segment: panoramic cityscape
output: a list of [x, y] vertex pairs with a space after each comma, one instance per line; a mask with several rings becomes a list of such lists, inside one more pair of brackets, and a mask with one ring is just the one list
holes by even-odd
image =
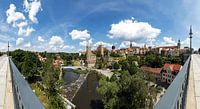
[[146, 0], [45, 0], [0, 0], [0, 97], [0, 109], [200, 109], [200, 45], [200, 19], [199, 15], [200, 7], [200, 1], [196, 0], [170, 0], [166, 1]]

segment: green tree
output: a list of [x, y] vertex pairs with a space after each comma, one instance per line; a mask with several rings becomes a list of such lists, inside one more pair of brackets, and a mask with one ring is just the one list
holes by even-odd
[[58, 77], [59, 79], [59, 74], [58, 70], [54, 69], [51, 63], [52, 63], [52, 60], [48, 60], [44, 65], [46, 66], [44, 66], [45, 70], [44, 68], [46, 74], [44, 78], [44, 81], [43, 82], [46, 88], [45, 89], [46, 94], [48, 97], [49, 107], [48, 105], [49, 109], [64, 109], [64, 106], [62, 101], [58, 94], [59, 94], [60, 85], [59, 82], [60, 84]]
[[104, 78], [99, 81], [99, 86], [100, 86], [97, 90], [103, 97], [102, 102], [103, 100], [104, 106], [105, 108], [108, 109], [116, 109], [118, 108], [119, 100], [117, 94], [119, 92], [119, 88], [117, 83], [115, 82], [111, 82], [106, 80], [106, 78]]
[[144, 81], [144, 80], [141, 79], [136, 76], [123, 76], [120, 82], [120, 91], [118, 95], [120, 99], [121, 103], [120, 101], [120, 108], [123, 109], [133, 109], [146, 108], [146, 106], [148, 106], [150, 101], [152, 100], [150, 98], [149, 100], [148, 88]]
[[35, 54], [30, 52], [26, 52], [24, 58], [22, 62], [21, 71], [21, 72], [29, 81], [34, 82], [36, 76], [39, 76], [38, 67], [41, 67], [41, 63], [38, 58]]
[[154, 68], [157, 67], [162, 67], [163, 66], [163, 62], [161, 56], [154, 54], [148, 54], [145, 58], [145, 63], [147, 66], [154, 67]]
[[118, 62], [116, 62], [113, 64], [113, 68], [117, 70], [118, 69], [120, 68], [120, 64], [119, 66]]
[[125, 59], [127, 60], [123, 60], [119, 61], [120, 66], [121, 64], [121, 69], [124, 70], [126, 70], [132, 75], [136, 73], [137, 73], [137, 69], [138, 69], [136, 65], [136, 61], [134, 61], [131, 59]]
[[136, 75], [137, 74], [131, 75], [126, 73], [126, 71], [121, 71], [121, 75], [117, 74], [112, 76], [111, 79], [106, 78], [102, 78], [99, 83], [99, 86], [97, 90], [103, 97], [102, 100], [104, 104], [105, 109], [132, 109], [147, 108], [149, 109], [153, 108], [153, 97], [151, 96], [150, 95], [151, 92], [146, 83], [140, 76]]

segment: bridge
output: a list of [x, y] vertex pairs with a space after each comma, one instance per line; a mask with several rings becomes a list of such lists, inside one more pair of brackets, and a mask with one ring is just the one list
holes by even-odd
[[0, 109], [44, 109], [44, 107], [35, 94], [32, 90], [27, 82], [21, 74], [13, 62], [8, 56], [5, 55], [0, 57], [0, 98]]
[[160, 100], [155, 106], [154, 109], [200, 109], [200, 55], [194, 54], [190, 56], [185, 63], [182, 69], [178, 74], [166, 91], [162, 98]]
[[86, 68], [82, 66], [62, 66], [62, 69], [67, 70], [73, 70]]
[[[174, 80], [168, 88], [165, 93], [159, 101], [154, 107], [154, 109], [200, 109], [200, 55], [194, 54], [187, 59], [187, 60], [183, 66], [183, 67]], [[19, 71], [13, 62], [8, 56], [5, 55], [0, 57], [0, 97], [1, 95], [0, 104], [0, 109], [44, 109], [44, 107], [37, 97], [33, 92], [29, 85]]]

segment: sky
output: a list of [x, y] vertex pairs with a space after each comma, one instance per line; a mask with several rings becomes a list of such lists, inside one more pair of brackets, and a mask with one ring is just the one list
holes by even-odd
[[144, 45], [151, 46], [164, 46], [177, 45], [177, 41], [181, 39], [181, 47], [189, 46], [189, 29], [191, 24], [193, 31], [192, 45], [194, 49], [198, 49], [200, 40], [200, 0], [0, 0], [0, 51], [7, 51], [7, 42], [10, 41], [10, 50], [21, 49], [35, 51], [62, 52], [75, 52], [84, 51], [87, 43], [90, 43], [94, 49], [101, 44], [110, 49], [113, 44], [118, 48], [123, 48], [128, 47], [131, 40], [134, 46], [144, 47]]

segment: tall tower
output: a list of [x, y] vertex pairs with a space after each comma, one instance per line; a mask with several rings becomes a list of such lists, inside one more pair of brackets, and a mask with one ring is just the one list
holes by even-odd
[[88, 66], [90, 62], [91, 56], [91, 47], [89, 43], [89, 41], [87, 41], [86, 50], [86, 66]]
[[104, 56], [104, 49], [103, 45], [98, 46], [100, 47], [100, 50], [101, 56]]
[[178, 49], [180, 49], [181, 43], [180, 44], [180, 40], [179, 38], [177, 45]]
[[8, 49], [7, 54], [9, 57], [9, 49], [10, 45], [9, 44], [9, 40], [8, 42]]
[[193, 36], [192, 30], [192, 26], [190, 24], [190, 31], [189, 35], [191, 36], [189, 36], [190, 40], [190, 54], [192, 54], [192, 34]]
[[132, 45], [132, 41], [130, 41], [130, 48], [134, 47]]

